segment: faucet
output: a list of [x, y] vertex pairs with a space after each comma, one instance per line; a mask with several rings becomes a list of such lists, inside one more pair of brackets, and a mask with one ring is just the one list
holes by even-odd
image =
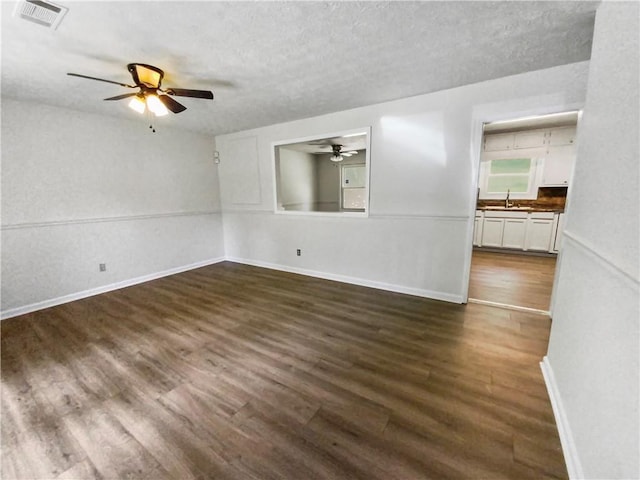
[[510, 189], [508, 189], [507, 194], [505, 201], [505, 208], [509, 208], [513, 206], [513, 203], [509, 203]]

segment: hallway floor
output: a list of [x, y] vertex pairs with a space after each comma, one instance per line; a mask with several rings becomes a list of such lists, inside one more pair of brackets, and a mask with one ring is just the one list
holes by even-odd
[[472, 259], [471, 275], [468, 298], [542, 310], [549, 310], [552, 289], [556, 262], [556, 258], [552, 256], [543, 256], [525, 255], [514, 253], [500, 253], [484, 251], [474, 249]]

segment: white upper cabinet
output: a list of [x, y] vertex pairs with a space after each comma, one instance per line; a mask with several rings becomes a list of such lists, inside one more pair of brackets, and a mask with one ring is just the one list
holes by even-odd
[[545, 140], [545, 130], [535, 130], [537, 131], [520, 132], [515, 134], [514, 143], [514, 149], [533, 148], [540, 147], [544, 146]]
[[567, 145], [571, 145], [575, 144], [576, 128], [574, 127], [566, 127], [564, 128], [558, 128], [550, 130], [548, 134], [548, 144], [551, 146]]
[[509, 150], [513, 149], [514, 145], [515, 135], [513, 134], [497, 134], [495, 135], [489, 135], [485, 136], [484, 145], [484, 150], [488, 152], [491, 151], [500, 151]]
[[[538, 187], [559, 186], [568, 186], [572, 173], [576, 155], [575, 141], [576, 137], [576, 126], [550, 128], [524, 131], [512, 133], [491, 134], [485, 135], [483, 157], [485, 161], [497, 158], [536, 158], [535, 184], [531, 185], [532, 191], [536, 192]], [[481, 169], [481, 198], [491, 198], [488, 193], [482, 191], [482, 180], [486, 180], [487, 172]], [[521, 196], [517, 198], [530, 198]]]
[[569, 182], [573, 169], [576, 154], [574, 145], [565, 145], [561, 146], [549, 146], [544, 161], [544, 165], [542, 186], [567, 186]]

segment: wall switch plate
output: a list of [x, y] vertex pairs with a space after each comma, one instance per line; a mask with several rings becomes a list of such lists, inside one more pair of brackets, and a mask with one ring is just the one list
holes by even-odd
[[106, 271], [106, 264], [104, 263], [100, 263], [99, 266], [99, 271], [102, 272]]
[[299, 256], [301, 256], [301, 249], [297, 249], [296, 251], [296, 255]]

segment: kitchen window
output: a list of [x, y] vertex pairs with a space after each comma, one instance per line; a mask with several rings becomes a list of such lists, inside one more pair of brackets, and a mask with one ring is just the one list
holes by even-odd
[[487, 177], [487, 193], [505, 193], [509, 191], [513, 193], [525, 193], [529, 190], [529, 186], [531, 182], [531, 166], [532, 162], [530, 158], [515, 158], [513, 159], [499, 159], [490, 161], [489, 166], [489, 171]]
[[479, 199], [504, 199], [509, 191], [511, 199], [536, 199], [537, 193], [538, 157], [533, 155], [522, 155], [518, 151], [514, 157], [514, 152], [509, 152], [512, 156], [506, 156], [502, 154], [485, 154], [480, 166]]

